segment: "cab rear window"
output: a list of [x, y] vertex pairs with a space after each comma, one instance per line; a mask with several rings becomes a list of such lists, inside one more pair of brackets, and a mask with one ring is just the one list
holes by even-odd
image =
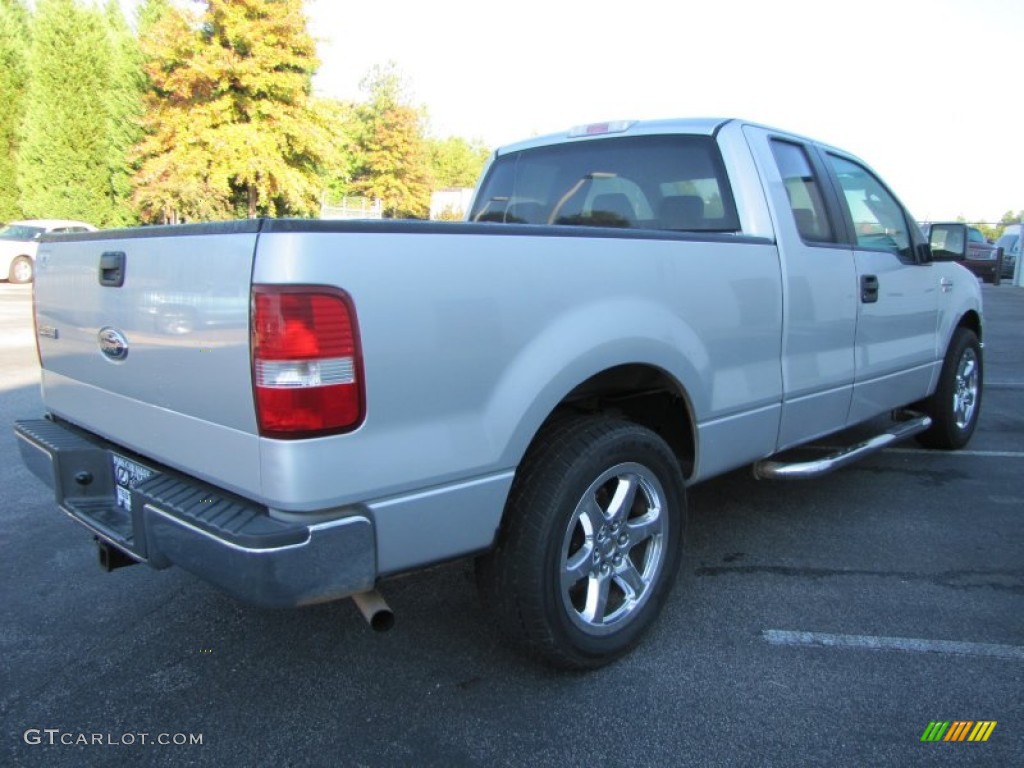
[[469, 219], [474, 221], [523, 224], [592, 226], [702, 232], [737, 232], [739, 227], [734, 201], [717, 145], [710, 136], [656, 135], [585, 140], [524, 150], [503, 155], [495, 159], [482, 185]]

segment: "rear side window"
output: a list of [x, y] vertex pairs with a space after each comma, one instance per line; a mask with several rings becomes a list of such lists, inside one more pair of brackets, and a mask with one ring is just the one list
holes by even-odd
[[784, 184], [789, 202], [799, 234], [805, 242], [816, 243], [830, 243], [835, 241], [832, 225], [828, 217], [821, 193], [821, 184], [813, 170], [804, 147], [787, 141], [773, 140], [771, 144], [774, 157]]
[[717, 145], [710, 136], [663, 135], [596, 139], [524, 150], [500, 156], [493, 163], [483, 183], [469, 218], [474, 221], [555, 225], [574, 225], [704, 232], [738, 232], [739, 226], [735, 206]]

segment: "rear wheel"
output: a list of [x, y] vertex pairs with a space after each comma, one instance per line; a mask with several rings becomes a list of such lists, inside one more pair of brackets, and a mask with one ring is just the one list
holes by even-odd
[[29, 257], [23, 256], [18, 256], [12, 263], [9, 270], [9, 282], [16, 283], [22, 284], [31, 282], [33, 278], [33, 262]]
[[955, 330], [948, 349], [935, 393], [921, 404], [922, 410], [932, 418], [933, 424], [929, 429], [918, 436], [918, 441], [926, 447], [951, 450], [964, 447], [974, 432], [980, 413], [983, 379], [983, 368], [981, 346], [975, 333], [968, 328], [960, 327]]
[[496, 548], [476, 563], [481, 598], [508, 636], [531, 654], [557, 666], [581, 669], [599, 667], [634, 647], [657, 616], [675, 578], [680, 559], [685, 511], [685, 489], [678, 463], [667, 444], [650, 430], [632, 423], [599, 417], [566, 418], [544, 429], [520, 466], [510, 496]]

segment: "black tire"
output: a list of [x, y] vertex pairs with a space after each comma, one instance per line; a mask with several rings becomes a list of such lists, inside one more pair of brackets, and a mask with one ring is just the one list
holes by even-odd
[[685, 520], [685, 487], [679, 465], [670, 448], [658, 435], [639, 425], [603, 417], [575, 417], [558, 420], [541, 431], [516, 473], [495, 549], [477, 560], [477, 579], [482, 601], [508, 637], [532, 656], [561, 668], [588, 669], [600, 667], [632, 649], [657, 617], [674, 581], [680, 561]]
[[983, 387], [983, 366], [981, 346], [975, 333], [968, 328], [958, 327], [954, 332], [944, 360], [937, 388], [934, 394], [920, 404], [921, 409], [932, 418], [932, 426], [916, 438], [925, 447], [948, 450], [960, 449], [968, 443], [976, 427], [980, 413]]
[[26, 256], [18, 256], [12, 262], [9, 269], [9, 282], [13, 284], [23, 284], [32, 282], [34, 275], [34, 265], [31, 259]]

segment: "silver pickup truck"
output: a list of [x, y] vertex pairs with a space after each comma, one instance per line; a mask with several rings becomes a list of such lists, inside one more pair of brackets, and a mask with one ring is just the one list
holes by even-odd
[[[376, 588], [381, 579], [454, 558], [476, 556], [481, 599], [507, 634], [538, 658], [566, 667], [596, 667], [629, 650], [657, 616], [681, 564], [686, 487], [747, 464], [762, 478], [811, 478], [911, 434], [928, 446], [953, 450], [967, 443], [978, 420], [982, 387], [982, 313], [978, 281], [960, 265], [936, 260], [913, 219], [879, 178], [855, 156], [806, 139], [739, 120], [677, 120], [593, 125], [499, 149], [484, 172], [466, 223], [261, 220], [70, 235], [44, 241], [38, 253], [34, 308], [46, 416], [15, 426], [25, 463], [53, 488], [60, 508], [94, 534], [107, 569], [138, 562], [186, 568], [246, 601], [271, 606], [301, 605], [352, 596], [378, 627], [391, 618]], [[792, 462], [777, 454], [856, 424], [880, 422], [871, 439], [810, 461]]]

